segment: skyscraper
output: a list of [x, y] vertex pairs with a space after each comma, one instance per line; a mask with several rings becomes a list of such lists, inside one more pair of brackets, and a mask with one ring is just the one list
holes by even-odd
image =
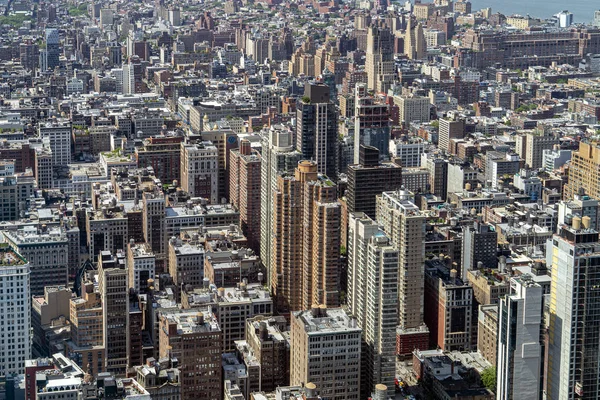
[[375, 218], [376, 202], [376, 196], [387, 190], [395, 190], [400, 189], [402, 182], [402, 168], [397, 164], [390, 162], [379, 163], [379, 151], [375, 147], [360, 145], [359, 164], [349, 165], [347, 170], [348, 184], [346, 195], [349, 212], [361, 211], [366, 213], [371, 218]]
[[597, 399], [600, 395], [600, 382], [598, 378], [600, 361], [600, 334], [598, 314], [600, 313], [600, 293], [597, 289], [600, 285], [600, 244], [597, 230], [591, 229], [591, 219], [587, 216], [582, 218], [575, 216], [559, 228], [559, 233], [554, 235], [546, 244], [548, 261], [552, 263], [552, 277], [549, 310], [549, 325], [547, 387], [547, 396], [548, 400], [563, 399]]
[[423, 332], [424, 294], [424, 273], [423, 264], [425, 257], [425, 217], [414, 203], [414, 198], [412, 194], [404, 189], [396, 192], [385, 192], [377, 197], [377, 222], [382, 225], [384, 232], [391, 238], [391, 242], [399, 249], [398, 293], [398, 312], [399, 332], [400, 336], [412, 334], [417, 330]]
[[367, 73], [367, 86], [369, 90], [373, 90], [377, 92], [386, 92], [394, 78], [395, 71], [393, 37], [391, 30], [386, 26], [372, 26], [368, 28], [367, 37], [367, 45], [365, 65], [365, 69]]
[[273, 199], [273, 238], [271, 260], [271, 283], [277, 306], [280, 312], [308, 309], [314, 304], [323, 304], [327, 306], [335, 306], [339, 303], [338, 290], [339, 276], [340, 222], [341, 214], [340, 205], [337, 201], [337, 186], [325, 176], [318, 174], [316, 163], [305, 160], [299, 163], [293, 175], [279, 175]]
[[359, 164], [360, 145], [373, 146], [379, 150], [379, 155], [381, 159], [386, 159], [389, 155], [390, 127], [391, 127], [389, 108], [387, 104], [377, 102], [374, 97], [370, 96], [367, 92], [367, 85], [360, 83], [355, 87], [355, 118], [354, 141], [354, 163]]
[[511, 293], [499, 301], [498, 326], [499, 324], [497, 375], [497, 398], [504, 399], [540, 399], [542, 390], [542, 374], [541, 367], [543, 359], [542, 346], [540, 342], [543, 312], [543, 290], [541, 286], [533, 281], [530, 275], [526, 274], [519, 277], [511, 279]]
[[52, 70], [60, 65], [60, 39], [58, 30], [54, 28], [48, 28], [45, 32], [46, 49], [44, 53], [45, 59], [45, 67]]
[[600, 148], [596, 142], [590, 143], [580, 142], [578, 151], [572, 153], [571, 162], [569, 168], [569, 177], [568, 182], [564, 187], [564, 199], [569, 200], [573, 198], [579, 192], [580, 187], [584, 189], [586, 194], [595, 199], [600, 201], [600, 182], [597, 178], [597, 172], [600, 167]]
[[346, 312], [340, 308], [329, 309], [323, 306], [313, 308], [307, 311], [294, 312], [291, 317], [290, 353], [290, 385], [298, 385], [309, 382], [318, 386], [321, 397], [333, 400], [351, 400], [360, 398], [360, 384], [361, 330], [354, 319], [348, 316]]
[[337, 134], [338, 130], [337, 111], [334, 105], [330, 100], [330, 89], [327, 85], [308, 82], [305, 86], [304, 98], [297, 105], [296, 147], [304, 159], [316, 161], [318, 168], [318, 172], [333, 178], [337, 177]]
[[425, 37], [422, 24], [420, 22], [415, 25], [415, 21], [413, 21], [413, 18], [409, 18], [406, 30], [404, 44], [405, 42], [405, 52], [409, 59], [421, 60], [421, 59], [425, 58], [427, 49]]
[[273, 239], [273, 217], [274, 215], [273, 204], [274, 193], [277, 187], [277, 178], [279, 174], [286, 173], [292, 173], [297, 166], [298, 162], [301, 158], [301, 154], [294, 149], [292, 141], [292, 133], [281, 125], [276, 125], [271, 127], [266, 135], [262, 138], [261, 161], [261, 216], [260, 255], [264, 265], [267, 270], [267, 284], [271, 287], [271, 259]]
[[128, 319], [129, 313], [128, 275], [125, 263], [125, 256], [121, 253], [114, 256], [109, 251], [102, 251], [99, 256], [98, 263], [98, 286], [101, 297], [103, 312], [103, 339], [105, 350], [104, 370], [118, 375], [124, 375], [128, 366], [129, 344], [129, 323]]
[[259, 252], [260, 242], [261, 202], [261, 157], [258, 151], [251, 149], [250, 142], [246, 140], [242, 140], [240, 144], [240, 148], [231, 150], [230, 155], [230, 180], [229, 184], [230, 202], [240, 211], [240, 226], [248, 241], [249, 247]]
[[0, 338], [4, 344], [0, 348], [0, 375], [15, 375], [23, 373], [25, 366], [25, 361], [31, 357], [31, 343], [30, 339], [31, 321], [31, 294], [29, 290], [29, 263], [20, 255], [3, 243], [0, 247], [0, 285], [7, 292], [0, 297], [0, 317], [1, 321]]
[[376, 223], [362, 212], [350, 213], [349, 220], [348, 263], [348, 297], [350, 309], [363, 331], [364, 342], [361, 365], [362, 391], [361, 398], [367, 398], [379, 382], [387, 386], [389, 396], [393, 396], [395, 369], [395, 352], [397, 317], [397, 300], [398, 250], [390, 244], [390, 239]]

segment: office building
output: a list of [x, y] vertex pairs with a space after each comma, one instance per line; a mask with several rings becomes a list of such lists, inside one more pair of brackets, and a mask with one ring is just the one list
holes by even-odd
[[255, 316], [246, 320], [246, 341], [261, 369], [260, 376], [260, 387], [262, 391], [269, 392], [274, 391], [277, 387], [289, 385], [290, 367], [290, 348], [289, 337], [286, 331], [287, 327], [287, 323], [284, 317]]
[[422, 24], [415, 21], [411, 18], [409, 18], [404, 39], [404, 50], [409, 59], [414, 60], [420, 60], [424, 59], [427, 53], [427, 44], [426, 42]]
[[322, 397], [333, 400], [342, 400], [359, 399], [360, 389], [361, 361], [361, 329], [357, 326], [356, 321], [340, 308], [329, 309], [324, 306], [315, 306], [307, 311], [300, 311], [292, 313], [291, 318], [290, 350], [291, 354], [290, 369], [290, 385], [300, 385], [306, 382], [310, 382], [317, 386]]
[[393, 396], [395, 372], [395, 353], [397, 317], [398, 265], [398, 251], [390, 242], [389, 238], [374, 221], [364, 214], [365, 213], [350, 213], [349, 220], [348, 260], [348, 303], [353, 316], [357, 318], [358, 325], [363, 329], [363, 339], [361, 384], [362, 392], [361, 398], [368, 397], [378, 383], [386, 385], [389, 389], [388, 395]]
[[[423, 297], [424, 289], [424, 277], [423, 264], [425, 257], [425, 217], [414, 203], [414, 196], [405, 190], [394, 192], [385, 192], [377, 197], [377, 222], [382, 226], [384, 231], [390, 238], [392, 244], [399, 250], [398, 291], [398, 331], [400, 343], [403, 335], [412, 340], [418, 340], [412, 334], [416, 332], [429, 334], [422, 329], [423, 323], [424, 301]], [[409, 354], [415, 349], [408, 345]], [[406, 344], [401, 344], [400, 348], [407, 348]]]
[[429, 122], [431, 114], [431, 104], [429, 98], [427, 97], [411, 95], [393, 96], [394, 103], [398, 108], [398, 122], [404, 126], [409, 127], [411, 123], [418, 122], [420, 123]]
[[44, 286], [67, 286], [68, 282], [68, 254], [69, 242], [63, 228], [55, 227], [38, 230], [30, 227], [26, 227], [16, 231], [3, 230], [4, 240], [16, 253], [18, 253], [28, 261], [30, 270], [30, 295], [44, 295]]
[[462, 280], [466, 281], [468, 271], [486, 268], [494, 269], [498, 266], [497, 245], [498, 235], [494, 226], [476, 222], [472, 227], [465, 227], [463, 230], [462, 255], [461, 253], [462, 267], [460, 274]]
[[222, 342], [222, 333], [218, 321], [208, 306], [200, 309], [181, 311], [170, 311], [160, 312], [159, 331], [159, 357], [177, 358], [180, 373], [181, 393], [181, 400], [205, 399], [210, 400], [222, 400], [222, 369], [221, 364]]
[[71, 142], [72, 132], [71, 123], [65, 120], [55, 120], [48, 122], [40, 122], [38, 126], [38, 133], [41, 138], [47, 138], [49, 141], [49, 146], [52, 153], [52, 166], [65, 166], [71, 162]]
[[49, 337], [53, 334], [52, 329], [52, 325], [61, 326], [56, 320], [68, 320], [70, 312], [69, 307], [70, 300], [72, 293], [70, 289], [66, 287], [45, 286], [44, 295], [38, 296], [32, 296], [31, 321], [32, 331], [33, 335], [32, 340], [32, 351], [34, 355], [39, 357], [46, 356], [52, 353], [50, 349], [53, 344]]
[[450, 269], [438, 258], [425, 262], [425, 280], [424, 301], [425, 307], [424, 320], [430, 331], [430, 347], [437, 347], [445, 351], [468, 351], [473, 350], [476, 344], [474, 321], [472, 313], [474, 300], [472, 287], [458, 277], [458, 272], [454, 269]]
[[477, 344], [477, 352], [492, 365], [497, 365], [498, 324], [498, 304], [488, 304], [484, 305], [479, 305], [478, 310]]
[[543, 158], [544, 150], [552, 150], [555, 146], [559, 144], [559, 139], [549, 126], [541, 126], [526, 134], [518, 139], [516, 149], [519, 156], [525, 160], [525, 164], [531, 169], [538, 169], [543, 167]]
[[576, 216], [566, 221], [552, 239], [547, 242], [547, 257], [551, 263], [552, 277], [549, 310], [549, 323], [547, 389], [548, 399], [578, 398], [591, 399], [600, 397], [600, 382], [597, 378], [600, 352], [592, 350], [600, 348], [600, 333], [596, 325], [600, 304], [600, 299], [593, 288], [600, 284], [597, 278], [600, 274], [600, 245], [597, 231], [591, 228], [591, 218], [586, 216], [582, 218]]
[[600, 216], [598, 212], [599, 201], [588, 196], [583, 188], [580, 188], [578, 192], [573, 197], [568, 200], [563, 200], [558, 203], [558, 210], [557, 221], [559, 226], [565, 224], [568, 218], [576, 216], [582, 218], [586, 216], [590, 218], [590, 228], [598, 230], [600, 227]]
[[44, 67], [44, 72], [47, 68], [53, 70], [60, 65], [60, 38], [58, 30], [54, 28], [49, 28], [45, 30], [45, 36], [46, 48], [43, 53], [43, 58], [42, 63]]
[[367, 40], [366, 51], [365, 68], [367, 75], [367, 89], [381, 93], [385, 93], [395, 78], [394, 49], [393, 41], [394, 37], [390, 29], [385, 26], [372, 26], [367, 28]]
[[346, 193], [348, 212], [364, 212], [371, 218], [375, 218], [376, 204], [376, 196], [380, 194], [384, 191], [396, 190], [401, 188], [402, 182], [402, 168], [397, 164], [390, 162], [379, 162], [379, 151], [376, 147], [360, 145], [359, 164], [349, 165], [347, 170], [348, 182]]
[[297, 166], [301, 158], [301, 154], [293, 148], [292, 133], [281, 125], [269, 128], [267, 135], [262, 138], [261, 143], [261, 218], [260, 256], [267, 271], [267, 283], [271, 288], [271, 273], [272, 257], [274, 237], [273, 235], [274, 209], [274, 194], [277, 187], [277, 181], [279, 174], [286, 173], [292, 173]]
[[447, 198], [448, 189], [448, 161], [435, 153], [422, 153], [421, 165], [429, 171], [429, 187], [422, 190], [429, 190], [427, 191], [444, 200]]
[[464, 138], [466, 131], [466, 127], [464, 119], [451, 120], [444, 118], [440, 118], [439, 123], [438, 148], [445, 152], [452, 153], [451, 146], [451, 139], [460, 139]]
[[389, 145], [391, 125], [389, 107], [387, 104], [380, 103], [367, 93], [367, 86], [364, 84], [357, 84], [355, 92], [355, 115], [354, 138], [354, 163], [358, 165], [359, 159], [360, 145], [373, 146], [379, 150], [379, 155], [381, 159], [387, 159], [389, 155]]
[[315, 161], [318, 167], [318, 172], [333, 178], [337, 177], [337, 151], [338, 129], [337, 112], [334, 104], [330, 99], [330, 89], [326, 84], [309, 82], [305, 85], [304, 96], [301, 101], [297, 103], [296, 120], [296, 148], [302, 155], [303, 159]]
[[529, 274], [525, 274], [517, 278], [511, 278], [511, 293], [499, 301], [498, 339], [497, 382], [497, 398], [528, 399], [539, 399], [542, 394], [542, 381], [544, 360], [543, 347], [541, 343], [543, 314], [543, 290], [541, 286], [533, 281]]
[[129, 342], [130, 333], [129, 326], [129, 304], [128, 275], [125, 262], [125, 257], [123, 253], [118, 253], [114, 255], [107, 251], [101, 251], [98, 261], [98, 288], [101, 298], [103, 310], [103, 341], [105, 349], [104, 371], [124, 376], [127, 370], [130, 347]]
[[219, 204], [218, 191], [219, 191], [218, 182], [218, 153], [217, 149], [211, 142], [201, 141], [196, 141], [192, 143], [181, 143], [181, 187], [193, 197], [201, 197], [205, 198], [212, 204]]
[[199, 240], [198, 234], [195, 234], [192, 240], [185, 242], [178, 238], [173, 237], [169, 240], [168, 247], [168, 271], [176, 286], [181, 287], [184, 285], [189, 285], [192, 287], [202, 287], [204, 278], [205, 249], [203, 244]]
[[148, 279], [155, 279], [156, 261], [156, 257], [147, 243], [135, 243], [132, 239], [127, 248], [128, 289], [134, 289], [136, 293], [143, 293], [148, 287]]
[[592, 143], [580, 142], [578, 151], [573, 152], [569, 169], [569, 177], [568, 182], [564, 187], [564, 191], [563, 198], [567, 200], [572, 199], [578, 193], [580, 188], [584, 189], [587, 195], [596, 200], [600, 200], [600, 183], [596, 178], [598, 169], [600, 168], [600, 148], [597, 143], [593, 142]]
[[27, 260], [8, 246], [0, 245], [0, 287], [7, 291], [0, 298], [0, 338], [4, 344], [0, 348], [0, 375], [16, 375], [24, 372], [25, 360], [31, 359], [31, 343], [30, 339], [31, 321], [31, 294], [29, 286], [30, 265]]
[[567, 10], [564, 10], [554, 15], [554, 18], [556, 18], [557, 24], [559, 28], [566, 28], [570, 27], [573, 23], [574, 18], [573, 13], [572, 13]]
[[78, 365], [94, 376], [101, 372], [105, 371], [105, 365], [104, 361], [105, 357], [104, 339], [102, 298], [100, 292], [94, 289], [94, 282], [88, 281], [83, 285], [80, 297], [70, 299], [70, 313], [69, 320], [71, 328], [70, 336], [70, 340], [65, 343], [65, 350]]
[[307, 309], [313, 304], [321, 304], [332, 306], [339, 304], [339, 273], [340, 225], [341, 212], [340, 205], [337, 201], [337, 186], [326, 176], [318, 174], [316, 163], [304, 160], [299, 163], [293, 175], [279, 175], [273, 201], [273, 244], [271, 258], [271, 283], [278, 310], [285, 312]]
[[421, 156], [425, 150], [425, 143], [421, 138], [406, 142], [396, 139], [390, 141], [390, 155], [399, 159], [399, 164], [404, 168], [414, 168], [421, 167]]
[[248, 241], [249, 247], [258, 252], [260, 248], [261, 198], [261, 156], [259, 152], [251, 149], [250, 142], [242, 139], [239, 149], [231, 150], [230, 155], [230, 172], [229, 191], [231, 204], [239, 210], [240, 214], [240, 226], [243, 233], [246, 237]]

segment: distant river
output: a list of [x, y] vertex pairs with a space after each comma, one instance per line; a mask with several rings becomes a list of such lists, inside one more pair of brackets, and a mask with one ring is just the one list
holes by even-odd
[[493, 12], [500, 12], [505, 15], [518, 14], [524, 15], [528, 14], [533, 17], [548, 18], [557, 13], [566, 9], [574, 14], [574, 21], [580, 23], [588, 23], [592, 21], [595, 10], [600, 10], [600, 1], [594, 0], [572, 0], [568, 1], [560, 0], [471, 0], [473, 11], [483, 8], [491, 7]]

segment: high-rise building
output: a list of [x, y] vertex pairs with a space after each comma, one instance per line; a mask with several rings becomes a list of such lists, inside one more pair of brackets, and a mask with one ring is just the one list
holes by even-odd
[[390, 244], [390, 239], [373, 220], [363, 213], [350, 213], [349, 220], [348, 263], [348, 303], [353, 316], [357, 318], [358, 325], [362, 328], [364, 342], [361, 365], [362, 370], [361, 377], [362, 398], [367, 398], [379, 382], [389, 387], [388, 395], [393, 396], [395, 369], [395, 353], [397, 317], [398, 263], [398, 250]]
[[546, 245], [547, 251], [547, 258], [551, 264], [552, 277], [549, 310], [548, 366], [546, 391], [548, 400], [563, 399], [597, 399], [600, 395], [600, 382], [598, 378], [600, 359], [600, 334], [597, 315], [600, 311], [600, 293], [596, 289], [600, 283], [600, 244], [597, 230], [591, 229], [591, 218], [587, 217], [574, 217], [558, 228], [559, 232], [549, 239]]
[[421, 164], [429, 171], [429, 192], [444, 200], [447, 198], [448, 178], [448, 161], [437, 154], [433, 153], [423, 153], [421, 159]]
[[174, 237], [169, 240], [168, 247], [169, 256], [168, 257], [169, 266], [168, 271], [176, 286], [181, 287], [184, 285], [191, 285], [191, 287], [199, 287], [203, 286], [204, 272], [205, 252], [204, 245], [199, 242], [199, 238], [196, 233], [192, 239], [185, 243], [180, 239]]
[[31, 295], [29, 288], [30, 265], [27, 260], [8, 246], [0, 245], [0, 285], [6, 292], [0, 296], [0, 338], [5, 344], [0, 347], [0, 376], [15, 375], [23, 373], [25, 366], [25, 360], [31, 359], [31, 342], [30, 338], [31, 322]]
[[[142, 203], [143, 207], [142, 220], [142, 227], [144, 239], [153, 255], [156, 261], [156, 266], [159, 271], [163, 271], [167, 253], [165, 229], [166, 223], [165, 219], [166, 215], [165, 211], [166, 203], [166, 199], [158, 184], [151, 189], [142, 191]], [[140, 281], [141, 286], [145, 286], [145, 282]]]
[[43, 54], [45, 58], [43, 61], [45, 68], [53, 70], [60, 65], [60, 38], [58, 30], [54, 28], [48, 28], [45, 32], [46, 49], [45, 49]]
[[358, 165], [359, 159], [360, 145], [372, 146], [378, 148], [380, 158], [387, 159], [389, 155], [389, 147], [391, 123], [390, 120], [389, 105], [376, 102], [375, 98], [369, 95], [368, 96], [366, 84], [361, 83], [356, 85], [355, 96], [355, 116], [354, 139], [354, 163]]
[[290, 385], [299, 385], [306, 382], [314, 383], [319, 389], [321, 397], [333, 400], [342, 400], [359, 399], [360, 392], [361, 358], [361, 329], [357, 326], [356, 321], [340, 308], [329, 309], [324, 306], [316, 306], [309, 310], [294, 312], [291, 316], [290, 353]]
[[218, 322], [209, 306], [201, 309], [161, 312], [159, 326], [159, 357], [165, 357], [176, 358], [178, 362], [180, 371], [181, 395], [182, 400], [204, 399], [209, 400], [222, 400], [222, 369], [221, 364], [222, 342], [222, 333]]
[[378, 92], [386, 92], [395, 76], [394, 49], [394, 37], [390, 29], [384, 26], [370, 26], [367, 32], [367, 44], [365, 65], [365, 69], [367, 73], [367, 85], [368, 89]]
[[439, 122], [438, 148], [446, 152], [451, 152], [451, 139], [460, 139], [464, 138], [466, 132], [465, 121], [462, 119], [452, 120], [441, 118]]
[[559, 142], [558, 137], [554, 134], [549, 126], [542, 126], [535, 129], [534, 131], [526, 133], [517, 143], [516, 149], [519, 156], [525, 160], [526, 165], [528, 165], [530, 169], [538, 169], [543, 167], [543, 158], [544, 150], [552, 150]]
[[588, 143], [580, 142], [578, 151], [573, 152], [569, 169], [569, 177], [568, 182], [564, 187], [564, 193], [563, 198], [567, 200], [572, 199], [579, 192], [580, 188], [584, 189], [586, 194], [596, 200], [600, 200], [600, 183], [597, 178], [597, 172], [600, 167], [600, 148], [596, 142]]
[[242, 140], [239, 149], [230, 150], [230, 179], [229, 183], [230, 203], [240, 211], [240, 226], [248, 241], [249, 247], [258, 252], [260, 248], [261, 198], [261, 156], [259, 152], [251, 148], [250, 142], [246, 140]]
[[337, 111], [334, 104], [330, 99], [330, 89], [326, 84], [308, 82], [305, 86], [304, 96], [301, 101], [297, 103], [296, 148], [302, 155], [303, 159], [316, 161], [318, 168], [318, 172], [333, 178], [337, 177], [337, 147], [338, 133]]
[[156, 257], [151, 248], [147, 243], [135, 243], [132, 238], [127, 248], [128, 287], [133, 289], [138, 293], [143, 292], [148, 286], [148, 280], [155, 278]]
[[301, 154], [293, 148], [292, 133], [281, 125], [277, 125], [270, 128], [261, 141], [261, 220], [260, 255], [264, 265], [267, 270], [267, 284], [271, 287], [271, 273], [273, 242], [274, 202], [273, 202], [275, 190], [277, 189], [277, 181], [279, 174], [292, 173], [301, 159]]
[[189, 193], [193, 197], [202, 197], [207, 199], [213, 204], [219, 204], [218, 191], [218, 153], [217, 149], [211, 142], [201, 141], [196, 141], [192, 143], [181, 143], [181, 187]]
[[430, 331], [430, 346], [439, 348], [445, 351], [471, 351], [476, 344], [476, 337], [474, 333], [473, 301], [474, 303], [473, 289], [468, 283], [464, 282], [457, 276], [458, 272], [454, 269], [450, 270], [441, 260], [434, 259], [426, 262], [425, 271], [425, 280], [424, 301], [425, 307], [424, 320]]
[[104, 370], [119, 375], [125, 375], [128, 364], [129, 346], [129, 303], [128, 276], [125, 261], [125, 256], [121, 253], [114, 255], [107, 251], [102, 251], [99, 256], [98, 263], [98, 289], [100, 293], [103, 310], [103, 341], [105, 349]]
[[498, 235], [494, 226], [480, 223], [476, 223], [471, 227], [466, 227], [463, 229], [462, 254], [461, 252], [462, 268], [460, 274], [463, 280], [467, 281], [467, 272], [472, 270], [481, 269], [482, 267], [495, 269], [498, 265], [497, 246]]
[[541, 367], [544, 363], [543, 347], [540, 341], [542, 336], [543, 302], [543, 290], [541, 286], [533, 281], [530, 275], [525, 274], [517, 278], [511, 278], [511, 293], [500, 300], [498, 316], [498, 329], [497, 390], [497, 398], [504, 399], [537, 399], [541, 397], [542, 391], [542, 374]]
[[409, 59], [418, 60], [425, 58], [427, 50], [427, 44], [426, 42], [422, 24], [412, 20], [414, 18], [409, 18], [406, 30], [404, 41], [404, 50], [407, 55]]
[[[413, 334], [417, 331], [426, 332], [423, 328], [424, 298], [424, 273], [423, 264], [425, 257], [425, 217], [414, 203], [414, 196], [405, 190], [394, 192], [385, 192], [377, 197], [377, 222], [382, 225], [384, 232], [391, 238], [391, 242], [399, 250], [398, 291], [398, 332], [401, 342], [403, 334], [416, 340]], [[406, 349], [407, 345], [403, 344], [399, 347]], [[414, 351], [408, 345], [409, 352]]]
[[63, 119], [64, 120], [54, 120], [50, 122], [41, 122], [38, 127], [39, 136], [43, 138], [48, 138], [49, 142], [49, 146], [52, 152], [52, 166], [65, 166], [71, 163], [71, 142], [72, 130], [71, 123]]
[[278, 310], [285, 312], [307, 309], [314, 304], [323, 304], [331, 307], [339, 304], [339, 274], [340, 226], [341, 211], [337, 196], [337, 186], [326, 176], [318, 174], [316, 163], [305, 160], [299, 163], [294, 175], [279, 175], [273, 201], [273, 238], [271, 260], [271, 282]]
[[376, 196], [380, 194], [384, 191], [396, 190], [401, 188], [402, 182], [402, 168], [397, 164], [390, 162], [380, 162], [378, 149], [374, 147], [361, 145], [359, 153], [359, 163], [348, 166], [347, 174], [348, 178], [348, 186], [346, 192], [347, 204], [349, 212], [356, 212], [360, 211], [364, 212], [371, 218], [375, 218], [376, 210]]
[[407, 127], [413, 122], [429, 122], [431, 113], [431, 105], [429, 97], [409, 95], [403, 95], [401, 96], [394, 96], [394, 103], [398, 108], [398, 122]]
[[284, 317], [257, 316], [246, 320], [246, 341], [254, 356], [261, 366], [260, 381], [260, 386], [262, 391], [269, 392], [274, 391], [277, 387], [289, 385], [290, 356], [289, 339], [286, 335], [282, 334], [287, 328], [287, 323]]
[[68, 251], [69, 243], [63, 228], [53, 227], [45, 230], [34, 230], [25, 229], [14, 231], [3, 230], [4, 240], [12, 249], [23, 257], [29, 262], [30, 273], [30, 295], [43, 295], [45, 286], [67, 286], [68, 282]]
[[599, 230], [600, 226], [600, 216], [598, 212], [599, 201], [588, 196], [583, 188], [580, 188], [578, 192], [571, 198], [567, 201], [563, 200], [558, 203], [558, 226], [563, 225], [568, 218], [576, 216], [582, 218], [586, 216], [590, 217], [591, 228], [594, 229]]

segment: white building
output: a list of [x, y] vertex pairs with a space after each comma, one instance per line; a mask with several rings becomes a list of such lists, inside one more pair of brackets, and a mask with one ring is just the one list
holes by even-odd
[[526, 274], [518, 278], [511, 278], [511, 293], [500, 300], [498, 318], [497, 375], [497, 399], [536, 399], [540, 398], [541, 367], [543, 359], [542, 347], [540, 343], [543, 311], [543, 290], [541, 286], [533, 281], [530, 275]]
[[572, 150], [562, 150], [559, 148], [557, 149], [549, 150], [547, 149], [543, 150], [543, 167], [546, 172], [550, 173], [566, 164], [567, 162], [571, 160]]
[[30, 265], [23, 257], [5, 245], [1, 245], [0, 250], [0, 294], [0, 320], [0, 338], [1, 342], [0, 349], [0, 375], [15, 375], [24, 373], [25, 361], [31, 357], [30, 337], [31, 321], [31, 293], [29, 289]]
[[421, 166], [421, 156], [424, 152], [425, 148], [425, 143], [421, 141], [403, 142], [397, 139], [395, 139], [390, 141], [389, 150], [390, 148], [390, 156], [400, 158], [402, 168], [412, 168]]
[[61, 120], [53, 119], [52, 121], [40, 123], [38, 127], [38, 132], [40, 137], [49, 139], [49, 145], [52, 152], [52, 166], [65, 166], [71, 162], [71, 136], [72, 130], [71, 123], [66, 120]]
[[154, 279], [155, 273], [156, 258], [150, 247], [147, 243], [129, 243], [127, 249], [128, 269], [129, 279], [128, 283], [130, 288], [134, 288], [137, 293], [140, 293], [140, 290], [147, 287], [148, 279]]
[[542, 184], [541, 180], [529, 170], [521, 169], [519, 173], [515, 174], [513, 180], [513, 184], [517, 189], [522, 190], [524, 194], [528, 195], [533, 200], [541, 199]]
[[217, 147], [208, 141], [192, 143], [181, 143], [181, 187], [189, 193], [193, 197], [202, 197], [206, 198], [213, 204], [219, 204], [218, 191], [218, 172], [219, 156]]
[[558, 26], [558, 27], [562, 28], [566, 28], [572, 25], [573, 23], [574, 18], [573, 13], [572, 13], [567, 10], [564, 10], [554, 15], [557, 20]]
[[368, 394], [374, 390], [376, 384], [382, 383], [389, 388], [389, 396], [393, 396], [395, 372], [395, 351], [397, 316], [396, 312], [397, 300], [398, 250], [390, 244], [390, 239], [373, 220], [361, 212], [350, 213], [349, 220], [348, 253], [348, 303], [352, 312], [357, 318], [358, 325], [363, 329], [363, 338], [366, 343], [367, 354], [363, 356], [363, 368], [367, 387], [363, 387], [363, 392]]
[[598, 377], [598, 366], [600, 362], [600, 352], [594, 349], [600, 348], [600, 336], [598, 328], [598, 315], [600, 311], [600, 293], [596, 288], [600, 286], [600, 244], [598, 240], [598, 231], [590, 228], [591, 222], [590, 217], [574, 217], [558, 228], [560, 232], [547, 241], [547, 262], [552, 271], [552, 277], [549, 307], [549, 329], [547, 372], [547, 398], [552, 400], [557, 399], [573, 399], [577, 398], [594, 399], [600, 397], [600, 381]]

